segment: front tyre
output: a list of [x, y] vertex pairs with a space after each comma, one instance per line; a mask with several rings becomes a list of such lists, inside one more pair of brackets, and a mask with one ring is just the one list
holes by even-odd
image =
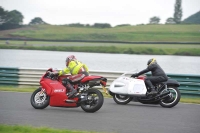
[[159, 104], [163, 107], [168, 108], [175, 107], [173, 106], [177, 105], [180, 100], [181, 96], [181, 94], [178, 88], [176, 87], [171, 86], [173, 87], [168, 87], [168, 88], [161, 91], [161, 94], [167, 92], [165, 91], [170, 91], [170, 93], [166, 98], [161, 100]]
[[43, 109], [47, 107], [49, 104], [50, 98], [44, 91], [43, 92], [41, 88], [39, 88], [35, 90], [31, 96], [31, 97], [30, 101], [32, 106], [36, 109]]
[[115, 94], [113, 96], [114, 101], [118, 104], [122, 104], [123, 105], [127, 104], [131, 101], [132, 101], [133, 98], [129, 96], [125, 95]]
[[87, 92], [87, 100], [85, 102], [81, 103], [81, 107], [85, 112], [89, 112], [92, 113], [97, 111], [102, 107], [104, 100], [104, 98], [102, 94], [99, 90], [95, 89], [89, 89]]

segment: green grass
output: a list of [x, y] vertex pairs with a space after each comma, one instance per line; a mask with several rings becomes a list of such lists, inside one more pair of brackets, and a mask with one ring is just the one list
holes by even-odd
[[180, 102], [185, 103], [189, 103], [200, 104], [200, 98], [198, 97], [181, 97], [181, 98]]
[[[38, 86], [33, 87], [27, 86], [22, 86], [18, 87], [14, 86], [0, 86], [0, 91], [7, 91], [22, 92], [31, 92], [35, 91], [38, 87]], [[187, 103], [191, 103], [200, 104], [200, 98], [196, 97], [181, 97], [181, 98], [180, 102]], [[108, 98], [112, 98], [112, 96], [108, 95], [107, 95], [103, 92], [102, 92], [104, 96], [104, 97]]]
[[63, 129], [58, 129], [43, 127], [38, 127], [38, 128], [30, 126], [13, 125], [10, 125], [0, 124], [0, 133], [98, 133], [100, 132], [86, 131], [71, 130]]
[[118, 27], [101, 29], [97, 28], [90, 28], [70, 27], [66, 26], [44, 25], [37, 25], [35, 26], [29, 26], [25, 28], [22, 28], [13, 30], [1, 31], [0, 37], [23, 37], [37, 39], [43, 39], [47, 40], [51, 39], [56, 40], [85, 40], [108, 41], [130, 41], [128, 42], [137, 41], [154, 41], [179, 42], [177, 41], [186, 42], [200, 42], [200, 25], [146, 25], [130, 26]]
[[[96, 46], [94, 47], [99, 46], [108, 47], [112, 46], [122, 48], [136, 48], [138, 47], [143, 48], [147, 47], [161, 49], [159, 48], [168, 49], [172, 48], [175, 49], [185, 48], [190, 49], [195, 48], [200, 49], [200, 43], [198, 44], [136, 44], [118, 43], [99, 43], [91, 42], [93, 43], [85, 42], [61, 42], [43, 41], [20, 41], [10, 40], [8, 45], [5, 40], [0, 40], [0, 46], [33, 46], [38, 47], [55, 46], [59, 46], [68, 47], [72, 46], [76, 47], [87, 46], [89, 47]], [[23, 43], [26, 42], [26, 45]]]
[[33, 87], [27, 86], [16, 86], [18, 87], [14, 86], [0, 86], [0, 91], [8, 91], [21, 92], [31, 92], [35, 91], [38, 87], [38, 86]]
[[5, 44], [5, 41], [0, 41], [0, 49], [16, 49], [37, 50], [43, 50], [56, 51], [83, 52], [104, 53], [110, 53], [131, 54], [137, 54], [158, 55], [183, 55], [196, 56], [200, 56], [200, 44], [132, 44], [112, 43], [101, 43], [71, 42], [54, 42], [30, 41], [26, 41], [26, 45], [25, 46], [24, 41], [9, 41], [9, 44]]
[[[96, 28], [90, 28], [70, 27], [66, 26], [44, 25], [37, 25], [33, 26], [29, 26], [22, 28], [11, 30], [0, 31], [0, 37], [11, 37], [24, 39], [25, 41], [14, 41], [10, 40], [8, 45], [5, 44], [5, 40], [0, 42], [0, 49], [19, 49], [40, 50], [61, 51], [65, 51], [103, 53], [109, 53], [132, 54], [136, 54], [159, 55], [181, 55], [196, 56], [200, 56], [200, 31], [200, 25], [147, 25], [129, 26], [109, 28], [102, 29]], [[101, 43], [103, 42], [95, 43], [87, 43], [87, 41], [103, 41], [126, 42], [195, 42], [199, 43], [199, 44], [158, 44], [137, 44], [115, 43]], [[35, 39], [42, 39], [48, 42], [36, 41], [27, 41], [26, 38]], [[71, 41], [85, 41], [83, 42], [59, 42], [64, 40]], [[49, 40], [54, 40], [54, 42], [47, 41]], [[26, 41], [26, 46], [24, 42]]]

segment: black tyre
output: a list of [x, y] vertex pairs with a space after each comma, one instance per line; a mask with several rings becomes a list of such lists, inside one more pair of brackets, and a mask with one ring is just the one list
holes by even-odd
[[50, 98], [49, 97], [45, 92], [41, 91], [41, 88], [37, 88], [39, 89], [35, 90], [31, 96], [31, 97], [30, 101], [32, 106], [36, 109], [42, 109], [46, 108], [49, 104]]
[[114, 101], [118, 104], [122, 104], [123, 105], [127, 104], [131, 101], [132, 101], [133, 98], [129, 96], [125, 95], [115, 94], [113, 96]]
[[98, 111], [102, 106], [104, 102], [104, 98], [102, 94], [99, 90], [95, 89], [89, 89], [87, 92], [87, 101], [86, 101], [82, 103], [81, 102], [81, 107], [85, 112], [89, 112], [92, 113]]
[[165, 99], [161, 100], [159, 104], [163, 107], [168, 108], [175, 107], [173, 106], [177, 105], [180, 100], [181, 96], [181, 94], [178, 88], [176, 87], [168, 87], [168, 88], [161, 91], [161, 94], [167, 92], [165, 91], [170, 91], [170, 94]]

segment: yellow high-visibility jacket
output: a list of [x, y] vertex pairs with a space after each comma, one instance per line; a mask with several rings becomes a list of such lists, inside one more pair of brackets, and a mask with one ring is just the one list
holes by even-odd
[[85, 71], [89, 72], [88, 71], [88, 67], [84, 64], [77, 60], [72, 60], [71, 62], [70, 60], [68, 67], [64, 68], [63, 70], [59, 71], [59, 76], [66, 74], [67, 74], [71, 73], [69, 74], [74, 75], [78, 74], [78, 73], [82, 67], [86, 70]]

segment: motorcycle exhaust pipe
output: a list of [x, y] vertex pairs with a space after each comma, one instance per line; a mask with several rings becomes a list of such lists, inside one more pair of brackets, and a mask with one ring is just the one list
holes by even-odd
[[[166, 98], [169, 93], [170, 95], [170, 92], [165, 92], [167, 93], [164, 93], [160, 95], [158, 95], [154, 97], [147, 99], [143, 99], [143, 101], [149, 101], [154, 100], [154, 102], [157, 101], [162, 100], [160, 99]], [[158, 98], [158, 99], [157, 100], [157, 98]]]
[[89, 99], [88, 98], [86, 95], [82, 95], [81, 97], [80, 95], [80, 98], [78, 102], [79, 103], [85, 102]]
[[167, 95], [164, 96], [159, 98], [154, 101], [155, 102], [159, 101], [166, 98], [167, 97], [169, 96]]
[[[160, 100], [165, 98], [169, 95], [167, 94], [170, 94], [170, 92], [165, 92], [167, 93], [164, 93], [155, 97], [151, 98], [154, 99], [156, 100], [154, 101], [160, 101]], [[157, 100], [157, 98], [158, 98], [158, 99]]]
[[155, 97], [154, 98], [162, 97], [166, 95], [170, 94], [169, 90], [168, 92], [162, 94]]

